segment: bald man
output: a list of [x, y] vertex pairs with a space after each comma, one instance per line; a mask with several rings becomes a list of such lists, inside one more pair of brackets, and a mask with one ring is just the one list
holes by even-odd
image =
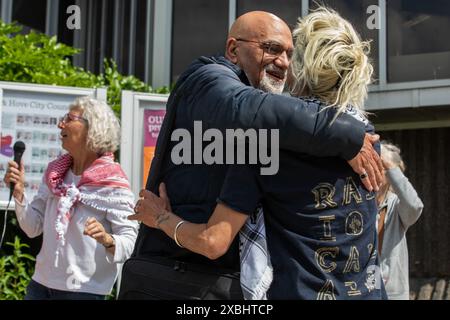
[[[337, 156], [348, 160], [356, 172], [360, 174], [368, 189], [377, 188], [381, 181], [379, 157], [372, 148], [372, 144], [376, 139], [365, 134], [365, 126], [350, 116], [341, 113], [332, 126], [328, 125], [335, 114], [333, 109], [318, 113], [318, 107], [308, 101], [276, 94], [283, 91], [286, 75], [293, 49], [291, 33], [285, 22], [270, 13], [257, 11], [248, 13], [238, 18], [231, 28], [227, 39], [225, 57], [200, 57], [179, 78], [167, 104], [167, 112], [159, 138], [146, 189], [156, 193], [160, 182], [165, 182], [172, 205], [152, 216], [152, 201], [137, 202], [134, 218], [142, 222], [133, 258], [124, 265], [120, 299], [147, 298], [135, 292], [146, 292], [154, 298], [183, 299], [242, 299], [239, 281], [239, 258], [238, 245], [235, 236], [246, 217], [226, 209], [212, 216], [228, 167], [219, 162], [213, 164], [195, 163], [197, 149], [189, 153], [190, 163], [175, 163], [171, 157], [175, 144], [172, 132], [177, 129], [187, 130], [194, 139], [198, 129], [194, 123], [200, 121], [204, 130], [213, 128], [223, 132], [227, 129], [279, 129], [279, 148], [317, 156]], [[147, 276], [142, 278], [136, 270], [146, 270]], [[141, 190], [140, 197], [148, 197], [150, 192]]]
[[262, 90], [268, 92], [281, 94], [283, 92], [287, 71], [293, 52], [293, 45], [291, 32], [287, 25], [280, 19], [274, 15], [264, 12], [257, 11], [245, 14], [238, 18], [231, 28], [228, 37], [226, 47], [226, 58], [230, 61], [238, 66], [246, 75], [250, 84], [254, 87]]

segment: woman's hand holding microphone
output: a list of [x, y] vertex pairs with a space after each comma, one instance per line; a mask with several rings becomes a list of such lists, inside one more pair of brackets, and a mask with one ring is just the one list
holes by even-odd
[[6, 173], [4, 177], [4, 181], [8, 186], [12, 183], [14, 183], [13, 196], [18, 202], [22, 202], [23, 200], [25, 184], [25, 173], [23, 161], [21, 161], [20, 169], [16, 162], [12, 160], [8, 162], [8, 167]]

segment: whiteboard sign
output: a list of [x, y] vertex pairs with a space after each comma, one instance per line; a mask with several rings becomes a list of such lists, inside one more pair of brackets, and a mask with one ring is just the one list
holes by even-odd
[[[13, 160], [13, 146], [16, 141], [23, 141], [27, 147], [22, 158], [24, 163], [25, 175], [25, 191], [29, 199], [33, 198], [37, 191], [48, 163], [63, 153], [60, 140], [60, 131], [57, 126], [60, 119], [68, 112], [69, 106], [77, 97], [88, 95], [104, 100], [106, 96], [105, 89], [85, 89], [12, 83], [0, 82], [0, 120], [1, 124], [0, 167], [0, 209], [5, 209], [9, 198], [10, 188], [2, 181], [8, 166], [8, 161]], [[12, 202], [10, 207], [14, 207]]]

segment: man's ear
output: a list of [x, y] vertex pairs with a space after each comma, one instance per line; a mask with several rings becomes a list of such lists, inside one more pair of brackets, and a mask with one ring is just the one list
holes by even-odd
[[229, 39], [228, 37], [226, 44], [226, 48], [225, 57], [233, 63], [235, 64], [238, 62], [237, 53], [237, 42], [235, 38], [230, 37]]

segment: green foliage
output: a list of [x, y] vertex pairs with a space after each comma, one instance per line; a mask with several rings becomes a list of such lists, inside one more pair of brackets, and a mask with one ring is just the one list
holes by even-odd
[[29, 247], [26, 243], [21, 243], [19, 237], [16, 236], [13, 243], [9, 242], [5, 244], [12, 247], [12, 254], [0, 257], [0, 300], [19, 300], [23, 299], [26, 293], [26, 288], [34, 271], [34, 257], [22, 251], [23, 248], [27, 248]]
[[104, 59], [104, 66], [105, 74], [103, 75], [104, 85], [108, 87], [107, 92], [108, 102], [116, 113], [120, 113], [120, 104], [121, 90], [128, 90], [140, 92], [166, 93], [170, 93], [167, 87], [164, 87], [154, 90], [148, 85], [144, 83], [137, 78], [133, 76], [125, 76], [119, 73], [117, 69], [117, 65], [112, 59], [110, 60]]
[[130, 90], [140, 92], [168, 93], [170, 91], [165, 87], [155, 90], [134, 76], [124, 76], [118, 72], [116, 63], [111, 60], [104, 59], [104, 66], [105, 74], [96, 75], [72, 64], [71, 58], [81, 50], [57, 42], [56, 36], [51, 37], [44, 34], [32, 31], [27, 35], [20, 34], [21, 27], [14, 24], [6, 24], [0, 21], [0, 80], [4, 81], [21, 82], [66, 86], [95, 88], [108, 86], [107, 96], [108, 102], [116, 113], [120, 117], [121, 90]]
[[115, 284], [110, 294], [105, 297], [105, 300], [116, 300], [117, 291], [116, 288], [117, 288], [116, 285], [117, 284]]
[[28, 35], [19, 34], [21, 28], [13, 24], [6, 24], [0, 21], [0, 79], [4, 81], [23, 82], [66, 86], [87, 87], [97, 87], [101, 82], [101, 78], [93, 74], [73, 65], [69, 57], [73, 56], [79, 52], [79, 50], [57, 42], [56, 37], [50, 37], [44, 34], [31, 31]]

